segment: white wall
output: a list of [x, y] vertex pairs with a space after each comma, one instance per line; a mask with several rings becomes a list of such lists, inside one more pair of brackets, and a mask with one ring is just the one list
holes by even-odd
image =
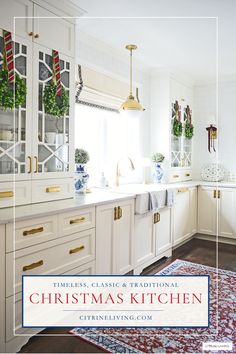
[[[106, 44], [95, 39], [79, 31], [77, 33], [77, 55], [76, 62], [107, 75], [115, 79], [129, 83], [129, 54], [123, 47], [120, 52], [114, 49]], [[138, 142], [140, 153], [138, 159], [144, 157], [150, 157], [150, 111], [149, 92], [150, 88], [149, 81], [149, 75], [147, 69], [140, 63], [135, 62], [135, 52], [133, 58], [134, 63], [133, 78], [134, 95], [135, 93], [135, 87], [139, 87], [139, 96], [141, 104], [146, 108], [139, 119], [140, 123], [140, 132]], [[128, 150], [131, 158], [136, 158], [136, 156], [132, 156], [133, 146], [134, 142], [137, 141], [134, 131], [130, 131], [129, 148]], [[135, 167], [138, 167], [138, 171], [134, 175], [135, 180], [132, 182], [142, 182], [143, 175], [141, 166], [138, 164], [142, 161], [138, 160]], [[124, 98], [125, 100], [130, 92], [124, 92]]]
[[218, 105], [219, 109], [218, 114], [218, 122], [217, 126], [218, 130], [217, 149], [216, 153], [209, 153], [207, 149], [207, 135], [206, 126], [212, 122], [214, 115], [216, 118], [217, 105], [216, 85], [208, 85], [195, 87], [194, 94], [194, 119], [195, 127], [194, 146], [193, 167], [194, 177], [199, 178], [202, 165], [206, 163], [219, 161], [227, 170], [233, 173], [236, 173], [236, 160], [235, 156], [236, 148], [236, 114], [235, 110], [236, 92], [236, 81], [230, 82], [223, 82], [219, 84], [219, 96]]

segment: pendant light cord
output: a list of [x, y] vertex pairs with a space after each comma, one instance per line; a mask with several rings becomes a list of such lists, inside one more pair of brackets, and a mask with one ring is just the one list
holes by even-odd
[[132, 49], [130, 49], [130, 96], [132, 96]]

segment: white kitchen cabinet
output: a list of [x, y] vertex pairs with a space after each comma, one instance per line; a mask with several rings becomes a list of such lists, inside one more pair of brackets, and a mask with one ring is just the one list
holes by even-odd
[[134, 232], [134, 199], [130, 200], [115, 203], [103, 205], [96, 208], [96, 274], [124, 274], [133, 269], [134, 263], [133, 251], [134, 245], [133, 246], [134, 238], [133, 236]]
[[217, 190], [218, 204], [218, 230], [219, 236], [224, 237], [226, 237], [236, 239], [236, 219], [235, 215], [236, 207], [236, 189], [230, 188], [224, 188]]
[[[188, 139], [185, 137], [184, 128], [186, 123], [187, 111], [187, 107], [189, 107], [192, 115], [193, 93], [192, 87], [186, 85], [172, 78], [168, 75], [162, 74], [152, 75], [151, 84], [151, 149], [152, 153], [160, 152], [164, 155], [167, 161], [169, 161], [166, 177], [166, 181], [173, 182], [192, 180], [192, 173], [191, 169], [192, 165], [192, 139]], [[176, 137], [173, 133], [173, 123], [175, 117], [179, 117], [183, 127], [182, 135], [180, 137]], [[179, 109], [175, 109], [178, 105]]]
[[210, 187], [201, 186], [198, 190], [198, 232], [203, 234], [216, 235], [217, 231], [217, 197], [216, 199], [217, 193], [216, 188]]
[[[14, 51], [15, 67], [17, 74], [25, 80], [27, 85], [26, 103], [14, 111], [0, 109], [0, 208], [52, 200], [71, 198], [73, 194], [74, 153], [73, 149], [74, 129], [73, 125], [74, 115], [74, 89], [75, 85], [74, 62], [74, 24], [64, 19], [58, 18], [51, 12], [29, 1], [23, 0], [17, 1], [13, 0], [7, 1], [3, 0], [3, 7], [7, 10], [0, 13], [0, 67], [3, 62], [4, 45], [3, 38], [3, 29], [12, 31], [12, 28], [6, 25], [6, 21], [10, 23], [14, 16], [30, 16], [31, 18], [26, 18], [17, 19]], [[58, 119], [45, 113], [42, 100], [44, 87], [52, 81], [52, 49], [58, 50], [60, 59], [61, 82], [70, 97], [70, 107], [67, 114]], [[32, 19], [34, 10], [36, 16], [44, 16], [45, 18]], [[45, 188], [41, 192], [42, 182], [40, 178], [44, 180]], [[57, 184], [53, 185], [49, 180], [53, 178]], [[51, 193], [48, 186], [53, 187], [54, 191]], [[12, 180], [17, 181], [13, 189]]]
[[153, 232], [155, 236], [155, 250], [156, 256], [163, 254], [166, 251], [171, 249], [172, 247], [172, 243], [171, 222], [171, 209], [169, 208], [164, 208], [159, 210], [159, 212], [154, 214], [154, 217]]
[[196, 233], [196, 226], [197, 204], [197, 188], [180, 188], [176, 190], [175, 200], [172, 212], [173, 214], [173, 246], [176, 246], [181, 243], [188, 240], [192, 235]]
[[134, 249], [135, 267], [139, 266], [153, 259], [156, 253], [155, 248], [155, 234], [153, 231], [153, 213], [152, 212], [142, 215], [135, 215], [134, 238]]
[[223, 237], [236, 239], [236, 221], [235, 217], [236, 203], [236, 190], [232, 188], [202, 187], [199, 187], [198, 196], [198, 232], [203, 234], [216, 235]]
[[[33, 10], [34, 15], [33, 26], [33, 31], [37, 37], [39, 34], [39, 37], [34, 39], [37, 44], [42, 45], [50, 49], [56, 49], [60, 52], [68, 56], [74, 57], [75, 53], [75, 49], [74, 40], [75, 40], [74, 25], [65, 19], [58, 17], [46, 9], [34, 3]], [[54, 30], [50, 31], [50, 29], [52, 26]]]
[[[1, 20], [1, 25], [0, 27], [13, 33], [15, 29], [15, 35], [23, 37], [27, 39], [29, 37], [29, 33], [31, 33], [33, 29], [33, 22], [32, 18], [33, 14], [33, 3], [28, 0], [1, 0], [1, 11], [2, 17], [0, 14]], [[22, 17], [20, 18], [14, 18], [15, 17]]]
[[198, 205], [198, 191], [197, 187], [193, 187], [189, 189], [190, 196], [189, 194], [190, 202], [190, 232], [191, 234], [195, 234], [197, 231], [197, 223]]

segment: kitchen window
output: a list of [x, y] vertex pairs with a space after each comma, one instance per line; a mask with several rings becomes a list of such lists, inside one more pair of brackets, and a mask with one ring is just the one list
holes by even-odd
[[[117, 112], [96, 108], [90, 105], [79, 104], [76, 104], [75, 119], [75, 148], [82, 148], [88, 151], [90, 158], [88, 165], [88, 172], [90, 176], [89, 186], [99, 186], [99, 182], [103, 173], [111, 186], [115, 181], [116, 169], [117, 161], [128, 156], [135, 160], [135, 159], [140, 157], [139, 131], [140, 129], [138, 119], [130, 118]], [[134, 178], [135, 172], [130, 172], [130, 174], [129, 178]]]

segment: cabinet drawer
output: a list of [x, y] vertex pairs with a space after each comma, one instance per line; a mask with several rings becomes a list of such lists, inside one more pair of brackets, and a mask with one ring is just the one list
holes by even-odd
[[73, 197], [73, 178], [66, 178], [64, 179], [42, 180], [32, 181], [32, 202], [34, 203], [55, 200], [64, 199]]
[[169, 181], [170, 183], [174, 182], [178, 182], [182, 180], [182, 178], [181, 180], [182, 176], [181, 171], [177, 170], [179, 171], [170, 171], [169, 176]]
[[169, 182], [178, 182], [192, 180], [192, 172], [193, 171], [184, 169], [182, 170], [170, 171], [169, 178]]
[[[37, 329], [31, 328], [22, 328], [22, 294], [21, 292], [13, 296], [11, 296], [6, 299], [6, 342], [10, 341], [14, 336], [14, 329], [16, 334], [26, 334], [31, 335], [35, 334], [44, 328], [35, 328]], [[64, 275], [91, 275], [95, 274], [95, 261], [88, 263], [72, 269], [61, 274]], [[13, 326], [15, 322], [15, 327]], [[14, 302], [15, 299], [15, 304]]]
[[186, 170], [182, 172], [182, 180], [185, 181], [192, 180], [192, 172], [188, 170]]
[[6, 330], [5, 334], [6, 338], [6, 342], [8, 342], [13, 339], [14, 339], [16, 335], [20, 335], [22, 334], [31, 336], [37, 333], [41, 330], [43, 330], [43, 328], [22, 328], [22, 293], [20, 293], [15, 296], [12, 296], [6, 299]]
[[11, 182], [0, 182], [0, 208], [4, 208], [9, 207], [16, 205], [22, 205], [31, 203], [31, 189], [30, 182], [24, 181], [20, 181], [15, 183]]
[[10, 252], [41, 243], [51, 240], [57, 237], [57, 216], [55, 215], [46, 217], [38, 218], [25, 221], [21, 221], [14, 223], [16, 224], [11, 223], [6, 225], [6, 253]]
[[59, 235], [62, 236], [68, 235], [73, 233], [91, 228], [95, 227], [95, 208], [90, 208], [88, 209], [84, 209], [71, 212], [64, 213], [59, 216]]
[[[15, 253], [8, 253], [6, 256], [6, 292], [7, 296], [17, 293], [21, 291], [21, 279], [23, 274], [35, 275], [40, 274], [40, 275], [47, 274], [61, 274], [72, 269], [95, 259], [95, 232], [93, 228], [88, 230], [42, 244], [26, 248], [26, 249], [16, 251]], [[15, 282], [14, 279], [14, 273], [15, 275]]]
[[94, 275], [95, 273], [95, 262], [93, 261], [94, 262], [87, 263], [81, 266], [74, 268], [71, 270], [64, 273], [62, 274], [65, 275]]

